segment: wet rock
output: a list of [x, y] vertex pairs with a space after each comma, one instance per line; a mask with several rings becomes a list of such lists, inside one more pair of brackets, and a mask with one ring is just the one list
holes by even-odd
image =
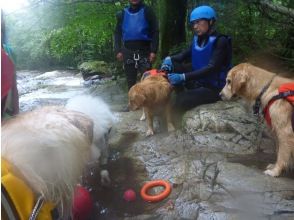
[[[263, 170], [269, 160], [261, 155], [267, 155], [263, 151], [273, 153], [274, 149], [273, 139], [265, 129], [263, 124], [259, 124], [257, 120], [251, 115], [240, 102], [220, 102], [216, 104], [200, 106], [186, 113], [183, 118], [183, 129], [172, 133], [168, 133], [158, 130], [154, 136], [145, 138], [146, 122], [139, 121], [141, 111], [125, 113], [120, 113], [120, 121], [117, 125], [117, 134], [123, 134], [126, 130], [138, 133], [137, 139], [125, 149], [123, 155], [132, 158], [137, 158], [145, 167], [150, 179], [164, 179], [169, 181], [173, 187], [172, 192], [168, 198], [162, 202], [150, 217], [158, 219], [254, 219], [266, 219], [279, 216], [283, 219], [294, 217], [294, 196], [294, 180], [287, 178], [274, 178], [263, 175]], [[275, 155], [271, 155], [271, 160], [275, 160]], [[261, 153], [255, 155], [259, 149]], [[135, 216], [140, 219], [141, 215]]]
[[99, 75], [104, 77], [107, 76], [111, 76], [112, 71], [112, 67], [107, 63], [104, 61], [87, 61], [78, 66], [78, 68], [81, 72], [84, 80], [86, 80], [95, 75]]
[[[246, 154], [255, 152], [261, 147], [262, 133], [264, 129], [264, 125], [259, 123], [257, 119], [251, 115], [241, 103], [237, 102], [225, 102], [221, 101], [214, 104], [202, 105], [193, 109], [185, 114], [183, 119], [184, 129], [187, 134], [190, 134], [193, 139], [193, 144], [202, 150], [209, 151], [214, 151], [228, 153]], [[269, 143], [269, 141], [265, 140], [265, 142]]]

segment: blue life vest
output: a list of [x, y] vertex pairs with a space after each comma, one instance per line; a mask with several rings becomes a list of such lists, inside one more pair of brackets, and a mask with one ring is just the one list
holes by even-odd
[[129, 10], [129, 7], [128, 7], [124, 9], [124, 10], [122, 26], [122, 35], [123, 41], [140, 40], [151, 41], [151, 38], [149, 32], [149, 26], [147, 21], [145, 18], [145, 7], [142, 7], [139, 11], [135, 13], [131, 13]]
[[[211, 58], [216, 40], [219, 38], [216, 36], [210, 36], [207, 43], [204, 47], [199, 47], [197, 43], [198, 37], [194, 36], [192, 44], [192, 65], [193, 71], [201, 69], [208, 65], [209, 61]], [[198, 82], [204, 85], [205, 86], [214, 87], [212, 88], [222, 89], [225, 85], [226, 77], [229, 70], [231, 66], [231, 60], [230, 60], [226, 67], [225, 65], [220, 72], [217, 72], [209, 75], [198, 80]], [[230, 39], [228, 36], [229, 43], [230, 45]], [[230, 56], [229, 59], [231, 59], [232, 58]], [[227, 52], [231, 53], [230, 51]]]

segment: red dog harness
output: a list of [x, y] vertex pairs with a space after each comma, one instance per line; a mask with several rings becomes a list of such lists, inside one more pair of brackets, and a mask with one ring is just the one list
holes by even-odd
[[152, 75], [150, 76], [160, 75], [166, 77], [167, 77], [166, 72], [167, 71], [155, 69], [150, 69], [152, 70], [149, 70], [143, 73], [142, 79], [145, 79], [146, 77]]
[[[287, 100], [293, 107], [294, 105], [294, 82], [289, 82], [291, 83], [286, 83], [282, 85], [278, 88], [279, 94], [272, 97], [268, 103], [263, 110], [263, 114], [266, 121], [269, 126], [271, 127], [271, 118], [269, 112], [269, 110], [272, 104], [277, 100], [282, 98]], [[292, 113], [292, 127], [294, 133], [294, 110]]]

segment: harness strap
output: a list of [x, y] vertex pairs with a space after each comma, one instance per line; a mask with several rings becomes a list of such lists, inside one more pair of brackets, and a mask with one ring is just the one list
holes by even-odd
[[44, 198], [43, 196], [39, 196], [37, 201], [34, 207], [30, 217], [29, 220], [33, 220], [37, 219], [37, 217], [44, 203]]
[[262, 95], [264, 94], [269, 87], [276, 75], [274, 75], [271, 79], [262, 89], [260, 93], [257, 97], [255, 101], [255, 104], [253, 106], [253, 111], [254, 115], [257, 115], [258, 116], [260, 112], [261, 100]]
[[273, 98], [274, 100], [288, 97], [289, 96], [294, 96], [294, 90], [288, 90], [290, 91], [281, 92], [277, 95], [273, 96], [275, 97], [272, 97], [271, 101]]

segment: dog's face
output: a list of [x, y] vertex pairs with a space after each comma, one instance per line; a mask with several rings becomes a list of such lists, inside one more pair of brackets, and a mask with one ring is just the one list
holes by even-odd
[[145, 100], [146, 99], [139, 86], [140, 85], [134, 85], [130, 90], [128, 94], [129, 99], [128, 104], [129, 109], [132, 111], [138, 110], [139, 109], [143, 107]]
[[224, 100], [230, 100], [234, 95], [238, 95], [240, 90], [243, 88], [249, 77], [248, 78], [248, 74], [246, 64], [240, 64], [231, 69], [228, 74], [226, 80], [226, 84], [225, 86], [220, 93], [221, 98]]

